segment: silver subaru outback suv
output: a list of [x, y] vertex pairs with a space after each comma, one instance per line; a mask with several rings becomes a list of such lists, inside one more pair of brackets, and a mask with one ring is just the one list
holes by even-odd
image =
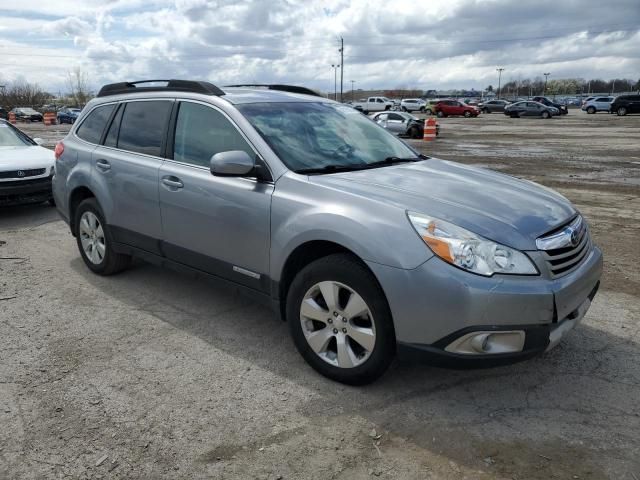
[[544, 187], [484, 169], [425, 157], [354, 109], [318, 96], [303, 87], [276, 85], [218, 87], [206, 82], [172, 80], [161, 83], [134, 82], [105, 85], [85, 109], [66, 138], [57, 145], [53, 191], [57, 207], [70, 227], [87, 268], [100, 275], [110, 275], [125, 269], [134, 257], [202, 275], [229, 284], [272, 306], [288, 322], [294, 344], [311, 367], [340, 383], [363, 384], [379, 378], [396, 355], [454, 366], [488, 366], [522, 360], [551, 348], [583, 318], [598, 288], [602, 270], [602, 252], [592, 243], [586, 221], [566, 198]]

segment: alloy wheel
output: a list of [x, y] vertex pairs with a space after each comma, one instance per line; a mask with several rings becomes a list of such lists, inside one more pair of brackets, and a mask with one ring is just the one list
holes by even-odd
[[304, 336], [310, 348], [323, 360], [331, 365], [341, 368], [354, 368], [364, 363], [370, 356], [375, 346], [376, 340], [376, 332], [371, 310], [362, 297], [354, 290], [345, 284], [333, 281], [322, 281], [312, 286], [306, 293], [303, 298], [300, 309], [300, 320]]
[[89, 261], [95, 265], [99, 265], [103, 261], [106, 250], [106, 241], [103, 228], [97, 216], [92, 211], [85, 211], [81, 217], [79, 227], [79, 232], [81, 244], [86, 257]]

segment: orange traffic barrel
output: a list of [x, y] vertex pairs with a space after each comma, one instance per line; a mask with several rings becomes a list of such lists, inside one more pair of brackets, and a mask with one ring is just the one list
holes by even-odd
[[52, 112], [45, 112], [43, 115], [43, 119], [44, 125], [55, 125], [56, 123], [56, 113]]
[[14, 112], [9, 112], [8, 117], [9, 122], [13, 124], [16, 124], [16, 116]]
[[424, 141], [432, 141], [436, 139], [436, 120], [431, 117], [426, 120], [424, 125], [423, 138]]

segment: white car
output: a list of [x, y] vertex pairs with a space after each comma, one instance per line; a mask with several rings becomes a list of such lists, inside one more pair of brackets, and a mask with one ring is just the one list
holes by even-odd
[[54, 172], [54, 151], [39, 146], [39, 139], [33, 139], [6, 121], [0, 119], [0, 206], [30, 203], [48, 202], [53, 205], [52, 188], [52, 179]]
[[400, 104], [402, 111], [408, 112], [410, 113], [414, 111], [418, 111], [423, 112], [425, 111], [426, 103], [424, 100], [417, 98], [410, 98], [408, 99], [403, 99]]

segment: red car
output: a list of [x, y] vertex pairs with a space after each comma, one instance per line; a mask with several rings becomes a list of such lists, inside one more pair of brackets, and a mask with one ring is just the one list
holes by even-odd
[[468, 105], [466, 103], [456, 100], [444, 100], [439, 102], [435, 106], [435, 111], [438, 117], [446, 117], [452, 115], [461, 115], [467, 117], [475, 117], [479, 115], [480, 111], [477, 107]]

